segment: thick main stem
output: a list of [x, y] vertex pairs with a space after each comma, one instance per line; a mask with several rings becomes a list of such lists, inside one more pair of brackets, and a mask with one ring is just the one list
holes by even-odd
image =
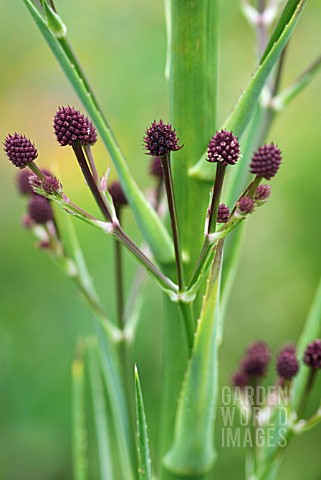
[[[168, 31], [168, 60], [167, 69], [170, 93], [170, 120], [185, 148], [175, 153], [175, 162], [172, 166], [177, 211], [180, 228], [181, 246], [184, 253], [184, 272], [187, 277], [191, 276], [195, 263], [202, 245], [205, 212], [208, 205], [208, 196], [209, 184], [199, 182], [188, 175], [189, 169], [195, 164], [204, 151], [216, 128], [216, 116], [218, 49], [218, 0], [165, 0]], [[176, 408], [190, 350], [182, 345], [186, 337], [185, 327], [176, 306], [172, 304], [170, 313], [166, 310], [164, 317], [163, 408], [160, 454], [167, 452], [171, 444]], [[162, 471], [161, 480], [173, 478], [168, 471]], [[200, 297], [192, 304], [195, 313], [200, 306]], [[167, 266], [169, 273], [174, 268]]]
[[169, 153], [164, 156], [160, 157], [162, 165], [163, 170], [165, 187], [166, 191], [171, 224], [174, 245], [176, 265], [179, 290], [182, 291], [184, 284], [184, 277], [182, 257], [180, 238], [179, 232], [178, 221], [175, 199], [172, 177], [170, 158]]

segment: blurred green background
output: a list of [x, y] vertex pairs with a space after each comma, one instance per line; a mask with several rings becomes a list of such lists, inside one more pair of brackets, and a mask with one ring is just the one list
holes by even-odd
[[[90, 315], [73, 287], [56, 269], [46, 255], [34, 248], [34, 241], [20, 225], [26, 202], [15, 193], [15, 170], [2, 156], [0, 182], [0, 217], [1, 221], [0, 254], [1, 287], [0, 292], [0, 480], [7, 480], [66, 480], [71, 478], [70, 429], [70, 367], [78, 338], [92, 331]], [[276, 122], [270, 137], [282, 147], [285, 159], [279, 174], [273, 183], [273, 195], [268, 205], [250, 219], [240, 268], [236, 280], [227, 316], [226, 333], [221, 352], [221, 384], [228, 384], [230, 376], [247, 343], [257, 338], [268, 340], [274, 353], [285, 342], [298, 338], [321, 272], [320, 247], [321, 243], [320, 214], [321, 190], [320, 160], [321, 156], [321, 77], [318, 77]], [[164, 72], [166, 40], [162, 2], [147, 2], [143, 0], [57, 0], [58, 7], [69, 28], [69, 35], [99, 97], [133, 171], [141, 186], [147, 189], [153, 184], [147, 175], [148, 163], [141, 146], [144, 129], [155, 118], [168, 118], [168, 95]], [[0, 78], [1, 140], [9, 132], [22, 132], [31, 137], [39, 149], [39, 165], [51, 168], [59, 175], [69, 196], [90, 210], [95, 209], [70, 151], [59, 148], [52, 134], [52, 118], [57, 106], [68, 104], [80, 107], [79, 103], [33, 23], [21, 0], [0, 0], [0, 25], [1, 73]], [[253, 35], [242, 17], [236, 0], [223, 0], [222, 14], [220, 120], [228, 113], [249, 77], [254, 65]], [[321, 3], [313, 0], [306, 8], [289, 50], [283, 84], [287, 84], [321, 52]], [[77, 224], [88, 261], [111, 316], [114, 314], [112, 242], [98, 233]], [[280, 478], [319, 480], [321, 476], [320, 446], [321, 427], [294, 441], [289, 450]], [[140, 332], [140, 344], [153, 361], [140, 367], [143, 384], [153, 377], [160, 361], [159, 330], [160, 295], [151, 287]], [[242, 479], [244, 455], [243, 449], [226, 449], [221, 452], [215, 478]], [[146, 394], [147, 416], [153, 417], [153, 405], [158, 402], [156, 384]], [[99, 142], [95, 149], [100, 170], [105, 169], [110, 160]], [[136, 265], [126, 256], [126, 280], [128, 288]], [[135, 238], [140, 238], [131, 217], [126, 214], [126, 226]], [[316, 404], [321, 388], [319, 381], [311, 405]], [[155, 426], [150, 435], [155, 438]]]

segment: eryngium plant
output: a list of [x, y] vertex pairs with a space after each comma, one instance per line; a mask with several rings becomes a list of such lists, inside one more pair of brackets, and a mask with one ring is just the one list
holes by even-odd
[[[248, 216], [259, 212], [271, 195], [270, 181], [278, 172], [282, 159], [281, 148], [264, 140], [274, 119], [311, 80], [321, 64], [320, 58], [286, 90], [279, 92], [285, 51], [307, 0], [242, 2], [243, 13], [257, 34], [258, 64], [248, 84], [227, 119], [220, 125], [217, 120], [219, 0], [165, 0], [168, 40], [167, 76], [169, 84], [170, 122], [153, 120], [142, 134], [145, 153], [151, 156], [150, 173], [155, 178], [153, 198], [149, 201], [138, 186], [120, 148], [71, 46], [66, 27], [52, 0], [23, 1], [91, 118], [70, 106], [59, 107], [54, 117], [54, 133], [59, 144], [72, 150], [101, 215], [97, 218], [67, 197], [67, 190], [53, 174], [37, 167], [38, 152], [33, 142], [20, 133], [9, 134], [4, 141], [5, 154], [20, 171], [17, 183], [20, 193], [29, 197], [28, 213], [23, 222], [39, 239], [39, 245], [76, 284], [94, 315], [95, 335], [80, 344], [72, 370], [74, 383], [73, 424], [74, 479], [81, 480], [92, 478], [87, 449], [87, 425], [85, 415], [86, 390], [84, 362], [89, 364], [88, 374], [93, 408], [100, 479], [216, 479], [214, 438], [219, 376], [218, 352], [224, 331], [224, 314], [240, 253], [240, 247]], [[271, 359], [270, 350], [264, 342], [256, 342], [249, 347], [232, 379], [240, 409], [245, 411], [250, 429], [246, 478], [259, 480], [275, 478], [290, 439], [321, 422], [320, 409], [309, 419], [304, 418], [304, 408], [321, 363], [320, 325], [321, 321], [321, 291], [319, 287], [297, 348], [291, 344], [282, 348], [276, 359], [276, 392], [261, 402], [260, 387]], [[140, 320], [142, 298], [145, 294], [146, 274], [163, 292], [165, 305], [163, 319], [163, 360], [160, 384], [159, 440], [151, 459], [143, 397], [148, 378], [142, 390], [133, 353], [133, 345]], [[115, 292], [117, 300], [117, 319], [111, 319], [103, 308], [86, 265], [72, 221], [73, 216], [115, 240]], [[108, 175], [97, 171], [93, 146], [101, 138], [118, 172], [119, 182], [109, 183]], [[138, 262], [138, 272], [130, 295], [124, 289], [122, 252], [125, 247]], [[130, 208], [142, 235], [142, 244], [138, 245], [131, 239], [123, 223], [122, 212], [126, 205]], [[258, 438], [273, 423], [275, 443], [258, 442]], [[280, 423], [278, 413], [286, 406], [286, 421]], [[65, 216], [60, 215], [56, 205], [65, 210]]]

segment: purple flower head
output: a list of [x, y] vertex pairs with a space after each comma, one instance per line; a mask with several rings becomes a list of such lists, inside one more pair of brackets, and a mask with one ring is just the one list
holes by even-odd
[[[62, 186], [61, 184], [55, 176], [45, 174], [44, 178], [40, 179], [37, 175], [31, 175], [29, 178], [29, 182], [31, 186], [32, 190], [34, 188], [43, 190], [45, 192], [50, 195], [56, 193], [61, 193], [62, 191]], [[42, 172], [45, 173], [45, 171]]]
[[16, 182], [17, 188], [20, 194], [25, 195], [31, 195], [33, 192], [29, 182], [29, 177], [32, 175], [29, 169], [26, 169], [19, 171], [17, 176], [16, 178]]
[[299, 368], [299, 364], [297, 359], [296, 354], [295, 346], [289, 345], [283, 348], [279, 353], [277, 357], [276, 364], [276, 369], [278, 374], [281, 378], [291, 380], [298, 372]]
[[267, 201], [271, 194], [271, 186], [266, 184], [263, 184], [258, 186], [254, 194], [254, 201], [259, 205], [264, 203]]
[[251, 172], [259, 177], [263, 177], [268, 180], [275, 176], [280, 166], [282, 160], [282, 156], [281, 152], [278, 147], [271, 143], [258, 148], [258, 150], [254, 153], [250, 167]]
[[303, 360], [306, 365], [313, 369], [321, 369], [321, 339], [316, 339], [307, 346], [304, 352]]
[[[19, 192], [23, 195], [32, 195], [34, 192], [30, 183], [31, 177], [35, 177], [38, 178], [37, 176], [32, 173], [28, 168], [27, 170], [23, 170], [18, 173], [16, 180], [17, 187]], [[52, 174], [46, 169], [41, 169], [42, 173], [46, 176], [52, 177]]]
[[226, 130], [222, 130], [216, 133], [212, 138], [208, 146], [207, 155], [207, 160], [212, 163], [216, 162], [220, 162], [225, 166], [229, 164], [232, 165], [236, 163], [240, 156], [240, 148], [238, 140], [236, 136], [234, 136], [232, 132]]
[[220, 204], [218, 208], [217, 223], [226, 223], [228, 220], [230, 213], [229, 207], [228, 207], [224, 204]]
[[28, 164], [36, 159], [38, 155], [37, 150], [34, 144], [26, 137], [22, 135], [16, 133], [13, 135], [8, 134], [5, 140], [4, 145], [4, 150], [7, 156], [12, 163], [17, 167], [21, 169], [25, 168]]
[[253, 212], [254, 208], [254, 204], [253, 200], [249, 197], [245, 196], [246, 197], [242, 197], [237, 204], [237, 209], [240, 214], [243, 215], [249, 214]]
[[96, 130], [92, 122], [79, 111], [69, 106], [67, 107], [59, 107], [59, 109], [56, 113], [54, 119], [54, 130], [58, 142], [61, 146], [72, 145], [76, 142], [78, 142], [83, 145], [91, 145], [95, 143], [97, 139]]
[[28, 206], [28, 211], [30, 216], [35, 223], [39, 224], [43, 224], [48, 221], [53, 220], [53, 212], [49, 201], [45, 198], [39, 195], [35, 195], [31, 197]]
[[245, 373], [249, 376], [263, 377], [266, 373], [267, 369], [270, 359], [270, 352], [268, 347], [266, 343], [260, 341], [252, 344], [247, 348], [246, 354], [242, 362], [242, 368]]
[[157, 123], [155, 119], [152, 124], [146, 131], [145, 138], [144, 136], [145, 149], [149, 155], [161, 157], [167, 154], [171, 151], [176, 151], [181, 149], [183, 147], [178, 145], [178, 139], [175, 131], [170, 124], [166, 124], [161, 120]]
[[154, 156], [151, 161], [149, 171], [152, 176], [162, 179], [163, 177], [163, 171], [161, 161], [159, 157], [158, 156]]
[[246, 373], [240, 370], [237, 371], [233, 373], [231, 381], [233, 386], [242, 388], [248, 385], [249, 383], [249, 379]]
[[128, 204], [126, 197], [120, 183], [121, 182], [115, 181], [110, 184], [110, 185], [108, 189], [109, 193], [111, 196], [114, 203], [115, 207], [118, 207], [123, 206]]

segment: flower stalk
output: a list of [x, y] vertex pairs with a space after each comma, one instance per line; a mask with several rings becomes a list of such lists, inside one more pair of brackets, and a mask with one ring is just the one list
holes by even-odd
[[178, 219], [173, 186], [171, 167], [171, 162], [170, 155], [166, 154], [160, 158], [162, 165], [164, 176], [164, 181], [166, 192], [167, 198], [173, 238], [175, 253], [175, 258], [179, 290], [182, 291], [184, 287], [184, 271], [183, 266], [181, 246], [179, 230]]

